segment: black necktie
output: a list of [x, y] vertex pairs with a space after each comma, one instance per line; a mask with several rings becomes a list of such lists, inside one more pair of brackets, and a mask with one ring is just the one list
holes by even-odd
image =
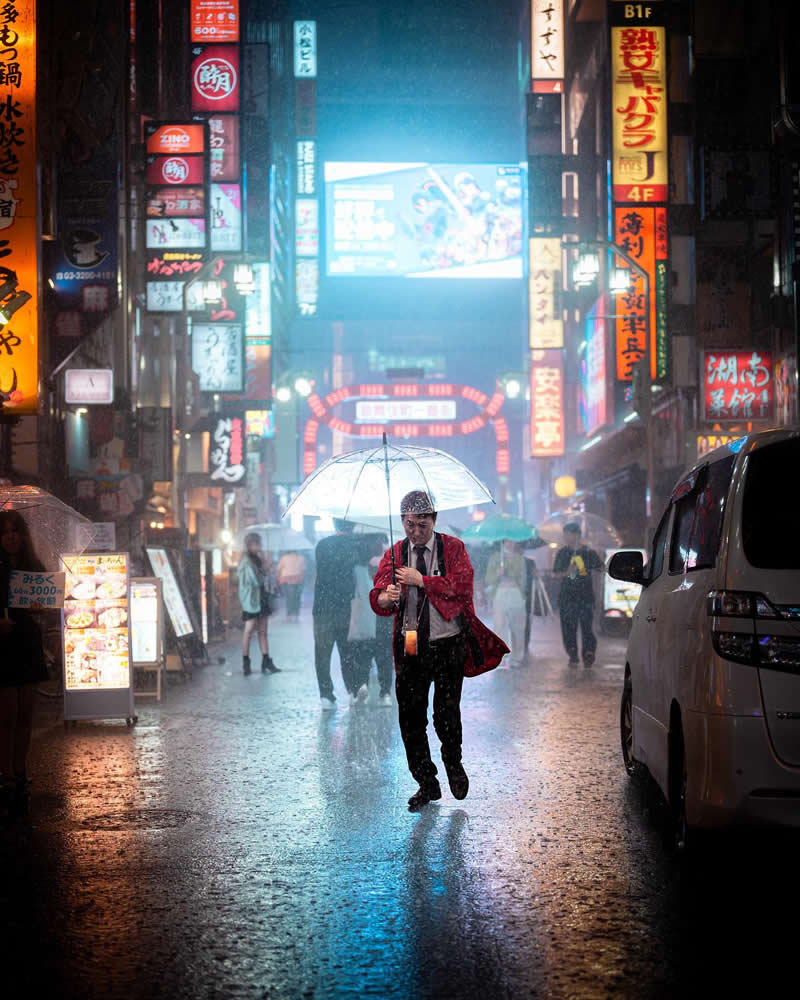
[[[418, 590], [418, 621], [417, 625], [418, 637], [418, 648], [424, 648], [428, 641], [430, 628], [429, 617], [429, 602], [425, 598], [424, 590], [421, 586]], [[414, 550], [416, 555], [416, 568], [423, 576], [427, 575], [427, 570], [425, 558], [426, 549], [425, 546], [414, 546]]]

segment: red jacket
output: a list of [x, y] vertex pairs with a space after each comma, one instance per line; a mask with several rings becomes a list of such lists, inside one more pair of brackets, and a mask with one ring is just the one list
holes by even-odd
[[[437, 548], [440, 576], [423, 576], [424, 588], [430, 602], [448, 622], [460, 615], [467, 644], [467, 657], [464, 669], [465, 676], [476, 676], [496, 667], [509, 650], [505, 643], [482, 623], [475, 613], [473, 602], [473, 568], [464, 544], [457, 538], [437, 532], [435, 536]], [[379, 616], [388, 617], [396, 614], [394, 629], [395, 666], [401, 642], [400, 629], [405, 605], [406, 587], [401, 588], [403, 594], [399, 607], [381, 608], [377, 600], [378, 594], [392, 582], [391, 550], [386, 550], [374, 578], [374, 586], [370, 593], [370, 602], [374, 612]], [[395, 566], [408, 565], [409, 540], [405, 539], [394, 544]]]

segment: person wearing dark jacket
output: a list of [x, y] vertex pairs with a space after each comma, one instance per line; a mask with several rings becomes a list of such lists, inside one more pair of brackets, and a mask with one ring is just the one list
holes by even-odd
[[334, 645], [338, 648], [343, 680], [348, 693], [353, 693], [353, 651], [348, 639], [352, 600], [355, 592], [354, 569], [359, 551], [352, 535], [354, 524], [338, 518], [335, 522], [336, 534], [320, 540], [315, 549], [316, 573], [312, 614], [313, 618], [315, 666], [322, 711], [327, 711], [336, 709], [336, 703], [330, 669], [330, 663]]
[[[463, 679], [496, 667], [509, 648], [476, 617], [473, 604], [473, 569], [465, 547], [459, 539], [434, 531], [437, 515], [428, 493], [413, 490], [401, 500], [400, 511], [406, 537], [383, 555], [369, 599], [377, 616], [394, 616], [395, 693], [398, 704], [400, 728], [410, 772], [420, 788], [409, 800], [409, 810], [416, 811], [442, 795], [427, 736], [427, 716], [430, 686], [434, 686], [433, 719], [451, 792], [458, 800], [466, 797], [470, 784], [462, 762], [462, 731], [460, 702]], [[393, 580], [393, 558], [396, 569], [396, 584]]]
[[559, 596], [559, 606], [563, 643], [568, 656], [568, 666], [578, 666], [578, 629], [580, 625], [584, 667], [590, 667], [594, 664], [597, 642], [592, 627], [594, 608], [594, 593], [591, 575], [592, 571], [603, 570], [603, 562], [594, 550], [580, 544], [581, 526], [576, 522], [569, 522], [562, 527], [566, 544], [557, 552], [553, 565], [553, 575], [561, 580]]
[[42, 572], [45, 568], [36, 555], [26, 522], [18, 512], [4, 510], [0, 515], [0, 796], [3, 806], [10, 805], [24, 806], [28, 796], [27, 759], [31, 736], [36, 685], [48, 679], [41, 632], [33, 614], [27, 610], [8, 608], [9, 576], [14, 569]]

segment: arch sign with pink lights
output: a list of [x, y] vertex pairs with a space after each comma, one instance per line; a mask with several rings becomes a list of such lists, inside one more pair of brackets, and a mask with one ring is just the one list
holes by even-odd
[[[323, 397], [313, 392], [307, 400], [313, 416], [306, 421], [303, 443], [303, 473], [307, 476], [317, 467], [317, 439], [320, 426], [324, 424], [333, 430], [352, 437], [379, 438], [385, 430], [388, 436], [399, 438], [426, 437], [452, 437], [474, 433], [491, 422], [496, 440], [496, 472], [502, 476], [508, 475], [510, 466], [508, 425], [500, 413], [505, 397], [499, 388], [490, 396], [473, 387], [449, 383], [423, 385], [415, 384], [350, 384], [335, 390]], [[457, 419], [458, 400], [464, 400], [475, 405], [477, 412], [465, 419]], [[345, 420], [335, 415], [336, 407], [349, 402], [355, 403], [354, 420]]]

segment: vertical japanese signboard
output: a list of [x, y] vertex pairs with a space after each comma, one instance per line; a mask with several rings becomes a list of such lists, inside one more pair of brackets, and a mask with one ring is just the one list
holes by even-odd
[[[148, 257], [148, 275], [154, 277], [172, 277], [191, 276], [202, 264], [208, 244], [208, 200], [206, 196], [206, 159], [208, 144], [205, 124], [194, 122], [151, 122], [145, 125], [146, 178], [146, 207], [145, 246], [151, 252]], [[166, 312], [182, 311], [185, 305], [183, 299], [184, 281], [147, 281], [147, 311]], [[168, 258], [174, 261], [174, 268], [167, 263]]]
[[240, 177], [240, 140], [239, 119], [234, 115], [209, 116], [209, 173], [211, 182], [230, 181], [238, 181]]
[[294, 21], [294, 74], [296, 78], [315, 78], [317, 74], [317, 50], [316, 27], [316, 21]]
[[32, 297], [14, 313], [10, 323], [0, 327], [0, 409], [17, 414], [35, 414], [38, 402], [38, 257], [36, 155], [36, 0], [13, 0], [0, 6], [0, 180], [0, 287], [15, 279], [17, 292], [26, 291]]
[[585, 322], [585, 347], [581, 361], [581, 412], [585, 435], [592, 435], [599, 429], [611, 422], [612, 396], [608, 390], [607, 353], [607, 341], [608, 333], [607, 318], [610, 312], [608, 293], [603, 293], [589, 312]]
[[297, 144], [297, 173], [296, 194], [304, 196], [295, 199], [295, 301], [298, 316], [308, 317], [316, 315], [319, 291], [319, 204], [316, 196], [316, 106], [317, 38], [316, 21], [294, 21], [295, 120]]
[[617, 21], [623, 18], [624, 24], [611, 26], [612, 138], [613, 147], [612, 170], [613, 200], [619, 202], [667, 202], [668, 179], [666, 30], [647, 21], [658, 13], [659, 4], [642, 5], [611, 2], [608, 13]]
[[531, 351], [530, 390], [530, 445], [532, 457], [557, 457], [563, 455], [565, 451], [564, 392], [564, 375], [562, 354], [560, 350]]
[[721, 350], [704, 350], [702, 383], [703, 415], [705, 420], [717, 423], [772, 419], [774, 410], [774, 377], [772, 357], [770, 353], [750, 350]]
[[245, 370], [243, 329], [241, 324], [219, 323], [215, 324], [194, 324], [192, 328], [192, 369], [198, 377], [200, 391], [224, 393], [242, 393], [245, 389]]
[[[666, 208], [650, 206], [615, 206], [614, 213], [615, 233], [614, 242], [639, 264], [648, 275], [648, 281], [634, 272], [631, 276], [631, 284], [627, 290], [616, 294], [616, 378], [621, 381], [632, 381], [634, 367], [645, 355], [648, 349], [648, 331], [651, 376], [654, 380], [666, 378], [668, 365], [668, 351], [666, 321], [666, 303], [667, 241]], [[627, 267], [624, 260], [617, 259], [617, 266]]]
[[214, 417], [211, 433], [209, 460], [210, 486], [224, 485], [242, 487], [246, 486], [246, 470], [244, 448], [246, 437], [246, 424], [244, 412], [238, 415], [218, 415]]
[[561, 246], [559, 237], [532, 237], [529, 242], [529, 334], [530, 348], [534, 350], [561, 349], [564, 345], [563, 320], [561, 310]]
[[564, 88], [565, 62], [564, 37], [564, 0], [531, 0], [531, 52], [532, 92], [537, 93], [562, 93]]
[[662, 380], [668, 376], [669, 359], [667, 321], [668, 267], [668, 239], [667, 210], [669, 170], [666, 27], [655, 22], [665, 19], [664, 3], [634, 4], [611, 0], [608, 7], [610, 24], [612, 147], [612, 198], [614, 202], [615, 240], [647, 270], [648, 282], [636, 276], [629, 291], [617, 297], [616, 377], [621, 381], [632, 381], [634, 365], [649, 353], [651, 379]]

